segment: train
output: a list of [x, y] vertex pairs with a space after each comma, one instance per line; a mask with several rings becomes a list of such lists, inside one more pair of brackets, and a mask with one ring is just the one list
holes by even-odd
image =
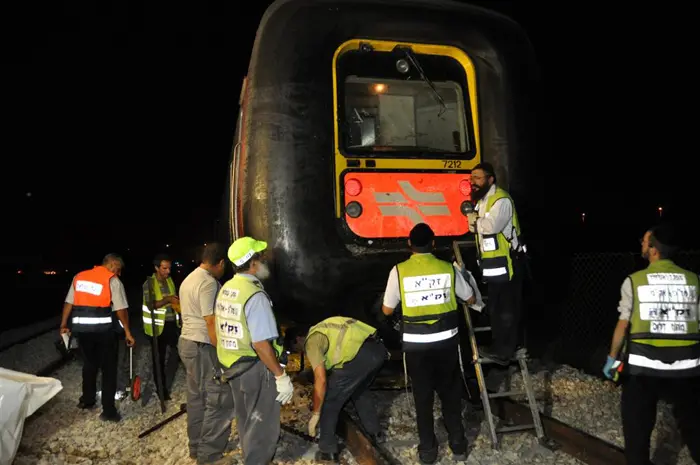
[[499, 181], [517, 201], [522, 223], [527, 225], [526, 205], [534, 205], [527, 193], [534, 182], [532, 159], [539, 73], [533, 47], [523, 28], [510, 18], [482, 7], [446, 0], [277, 0], [265, 11], [258, 28], [247, 72], [242, 85], [228, 181], [227, 211], [230, 240], [249, 235], [267, 242], [272, 277], [264, 284], [279, 311], [295, 321], [312, 324], [328, 316], [341, 314], [372, 320], [378, 311], [390, 268], [409, 257], [407, 238], [412, 226], [423, 221], [436, 232], [436, 254], [449, 258], [452, 240], [472, 240], [466, 215], [471, 205], [470, 170], [482, 161], [494, 164]]

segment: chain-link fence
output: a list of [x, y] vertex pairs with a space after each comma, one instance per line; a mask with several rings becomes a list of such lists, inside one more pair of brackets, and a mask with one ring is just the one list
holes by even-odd
[[[557, 304], [549, 306], [540, 319], [533, 324], [546, 326], [545, 331], [539, 331], [539, 340], [534, 341], [530, 337], [528, 345], [535, 345], [535, 351], [545, 351], [547, 356], [557, 362], [565, 363], [593, 374], [599, 374], [609, 350], [612, 334], [618, 318], [617, 308], [620, 297], [620, 288], [626, 276], [645, 267], [646, 263], [639, 254], [625, 253], [587, 253], [572, 255], [571, 260], [570, 275], [566, 292]], [[681, 267], [700, 273], [700, 251], [690, 251], [679, 254], [674, 261]]]

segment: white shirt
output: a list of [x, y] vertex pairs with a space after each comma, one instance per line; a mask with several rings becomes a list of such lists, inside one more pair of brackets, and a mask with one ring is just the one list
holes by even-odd
[[488, 235], [502, 232], [509, 241], [513, 250], [517, 250], [519, 245], [517, 235], [512, 221], [513, 215], [513, 207], [511, 201], [505, 198], [497, 200], [492, 206], [490, 210], [482, 215], [481, 212], [485, 210], [486, 204], [491, 196], [495, 194], [496, 186], [494, 183], [490, 188], [485, 197], [477, 203], [476, 210], [480, 213], [476, 223], [476, 228], [479, 235]]
[[621, 289], [621, 298], [618, 305], [619, 320], [628, 320], [630, 319], [633, 306], [633, 291], [631, 278], [627, 277], [623, 282]]
[[206, 322], [203, 317], [213, 315], [216, 298], [220, 286], [218, 281], [205, 269], [198, 267], [187, 276], [180, 286], [179, 293], [182, 323], [181, 337], [190, 341], [211, 344]]

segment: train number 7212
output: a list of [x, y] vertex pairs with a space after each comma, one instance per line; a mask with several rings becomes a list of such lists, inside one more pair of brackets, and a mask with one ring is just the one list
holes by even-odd
[[443, 168], [448, 169], [457, 169], [461, 168], [461, 161], [459, 160], [443, 160]]

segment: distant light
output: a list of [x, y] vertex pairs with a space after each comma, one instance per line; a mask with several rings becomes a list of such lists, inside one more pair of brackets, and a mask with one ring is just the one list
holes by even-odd
[[374, 85], [374, 91], [377, 93], [382, 93], [386, 91], [386, 85], [384, 84], [379, 83]]
[[190, 261], [193, 263], [196, 261], [194, 260]]
[[587, 213], [582, 213], [581, 216], [582, 222], [585, 222], [586, 214]]
[[17, 273], [18, 274], [23, 274], [23, 271], [22, 270], [18, 270]]
[[66, 268], [65, 272], [68, 273], [68, 270]]
[[56, 271], [50, 270], [48, 270], [43, 272], [46, 275], [56, 275]]
[[658, 207], [658, 211], [660, 218], [663, 214], [663, 209], [662, 207]]
[[207, 245], [207, 243], [204, 243], [205, 248]]
[[32, 196], [32, 193], [31, 192], [27, 192], [26, 194], [26, 198], [27, 196], [28, 198]]
[[168, 244], [166, 244], [165, 247], [167, 248], [171, 245]]

